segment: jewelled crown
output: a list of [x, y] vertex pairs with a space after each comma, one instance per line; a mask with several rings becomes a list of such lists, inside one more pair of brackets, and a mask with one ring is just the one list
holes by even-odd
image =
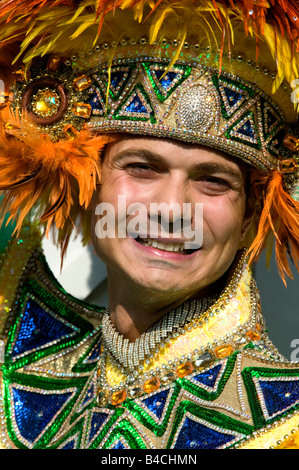
[[[6, 86], [1, 122], [2, 147], [0, 154], [1, 171], [0, 188], [6, 191], [5, 206], [17, 220], [18, 230], [29, 210], [38, 202], [38, 214], [48, 230], [54, 223], [59, 230], [59, 241], [63, 244], [69, 237], [75, 217], [82, 216], [84, 241], [90, 238], [86, 212], [100, 174], [100, 160], [98, 156], [105, 144], [123, 133], [171, 138], [212, 147], [242, 159], [266, 176], [262, 183], [265, 192], [277, 171], [280, 177], [274, 178], [276, 186], [292, 194], [283, 193], [285, 205], [293, 211], [299, 189], [297, 184], [299, 136], [296, 131], [297, 111], [296, 80], [299, 76], [299, 54], [296, 50], [299, 36], [299, 10], [294, 1], [278, 0], [272, 3], [243, 0], [187, 0], [181, 1], [113, 0], [58, 0], [53, 3], [43, 0], [17, 0], [0, 2], [0, 74]], [[259, 252], [280, 210], [277, 206], [261, 230], [255, 254]], [[299, 232], [298, 219], [291, 217], [294, 231]], [[10, 156], [14, 154], [14, 165], [9, 168]]]
[[107, 63], [78, 75], [67, 65], [65, 69], [66, 78], [62, 81], [60, 75], [47, 71], [41, 79], [32, 74], [29, 82], [21, 83], [17, 88], [15, 103], [19, 111], [26, 111], [28, 118], [43, 132], [48, 132], [53, 139], [72, 138], [82, 129], [89, 129], [98, 133], [122, 132], [172, 138], [193, 143], [199, 143], [223, 150], [233, 155], [240, 157], [252, 165], [265, 171], [276, 167], [279, 156], [279, 148], [285, 135], [285, 120], [284, 113], [269, 96], [254, 85], [230, 73], [221, 73], [215, 68], [208, 67], [200, 62], [178, 61], [170, 67], [170, 60], [152, 56], [145, 55], [134, 59], [120, 59], [112, 62], [108, 69]]

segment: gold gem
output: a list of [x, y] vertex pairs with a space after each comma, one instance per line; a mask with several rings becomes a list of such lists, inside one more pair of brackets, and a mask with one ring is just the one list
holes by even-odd
[[260, 339], [261, 338], [260, 334], [255, 332], [251, 330], [247, 332], [246, 335], [251, 341], [256, 341]]
[[160, 385], [160, 381], [157, 377], [153, 377], [153, 378], [146, 381], [143, 386], [145, 392], [148, 393], [154, 392], [154, 391], [158, 389]]
[[221, 358], [227, 357], [233, 353], [233, 347], [229, 344], [227, 345], [217, 347], [214, 351], [216, 356], [216, 357]]
[[58, 94], [53, 90], [47, 88], [40, 90], [33, 96], [32, 104], [32, 112], [40, 117], [47, 118], [45, 117], [50, 117], [56, 114], [60, 106], [60, 99]]
[[82, 75], [74, 80], [73, 83], [73, 87], [79, 91], [82, 91], [90, 87], [92, 82], [91, 82], [90, 78], [86, 75]]
[[178, 377], [182, 378], [192, 373], [193, 369], [193, 366], [191, 362], [187, 362], [177, 367], [177, 370], [176, 370]]
[[111, 398], [110, 400], [112, 405], [115, 406], [120, 405], [126, 398], [126, 392], [125, 390], [121, 390], [112, 394]]
[[299, 139], [289, 134], [284, 138], [283, 144], [291, 150], [294, 151], [298, 151], [299, 149]]
[[281, 171], [286, 174], [296, 172], [297, 170], [297, 163], [295, 159], [285, 159], [280, 162]]
[[78, 104], [75, 104], [72, 110], [73, 114], [79, 117], [83, 117], [83, 118], [87, 119], [90, 117], [92, 109], [90, 105], [88, 104], [80, 103], [76, 103]]
[[78, 132], [70, 123], [63, 128], [63, 132], [65, 136], [69, 139], [73, 139], [77, 137], [78, 133]]

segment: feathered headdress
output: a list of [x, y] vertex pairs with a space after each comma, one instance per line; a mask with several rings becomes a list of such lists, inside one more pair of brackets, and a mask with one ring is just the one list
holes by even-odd
[[299, 139], [296, 128], [299, 93], [299, 8], [295, 0], [58, 0], [1, 0], [0, 5], [0, 77], [3, 81], [2, 108], [0, 119], [0, 187], [4, 194], [3, 212], [9, 211], [19, 229], [28, 212], [34, 209], [47, 231], [56, 224], [60, 244], [65, 249], [77, 218], [81, 218], [84, 240], [89, 240], [88, 207], [100, 175], [100, 151], [119, 132], [170, 137], [189, 142], [199, 143], [222, 150], [245, 161], [255, 170], [253, 185], [260, 204], [254, 236], [250, 243], [251, 261], [256, 259], [272, 233], [276, 239], [276, 255], [281, 276], [290, 275], [288, 255], [299, 265], [298, 157]]

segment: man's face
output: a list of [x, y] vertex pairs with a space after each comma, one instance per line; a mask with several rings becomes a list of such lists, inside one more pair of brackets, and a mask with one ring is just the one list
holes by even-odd
[[[128, 137], [108, 145], [103, 161], [101, 185], [97, 192], [95, 207], [99, 204], [110, 203], [115, 209], [115, 237], [99, 238], [95, 233], [102, 215], [95, 215], [95, 208], [93, 212], [93, 241], [97, 253], [107, 266], [108, 275], [119, 288], [138, 289], [142, 288], [153, 294], [164, 293], [174, 298], [188, 297], [210, 285], [220, 278], [231, 265], [242, 237], [241, 233], [248, 223], [245, 213], [245, 182], [246, 176], [245, 165], [239, 164], [217, 151], [193, 145], [191, 146], [164, 139], [133, 137]], [[201, 202], [203, 211], [202, 223], [203, 239], [201, 247], [195, 250], [183, 250], [184, 243], [188, 241], [184, 233], [168, 233], [168, 238], [160, 231], [153, 236], [149, 224], [141, 237], [129, 236], [117, 238], [121, 215], [118, 203], [120, 194], [126, 203], [126, 209], [135, 202], [147, 209], [147, 221], [154, 214], [151, 210], [152, 203], [162, 204], [167, 207], [174, 203], [183, 212], [183, 204], [191, 207], [191, 228], [197, 226], [195, 207]], [[126, 216], [126, 223], [132, 222], [138, 211]], [[171, 223], [173, 214], [170, 210], [169, 214]]]

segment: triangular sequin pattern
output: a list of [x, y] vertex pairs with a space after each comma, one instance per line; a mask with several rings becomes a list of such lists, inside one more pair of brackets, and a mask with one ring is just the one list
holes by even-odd
[[229, 128], [226, 132], [226, 137], [234, 140], [252, 145], [253, 147], [260, 148], [261, 146], [257, 129], [254, 116], [252, 112], [248, 112], [243, 116]]
[[102, 73], [93, 75], [96, 81], [100, 86], [105, 95], [109, 85], [109, 95], [113, 101], [117, 100], [121, 94], [125, 86], [127, 86], [132, 77], [132, 73], [135, 68], [134, 64], [129, 65], [118, 66], [112, 66], [110, 72], [104, 70]]
[[266, 140], [270, 134], [273, 134], [273, 132], [278, 126], [282, 124], [282, 118], [278, 113], [266, 100], [262, 99], [261, 100], [261, 108], [263, 127], [263, 133]]
[[[66, 294], [60, 291], [57, 287], [51, 292], [50, 281], [51, 277], [48, 278], [49, 290], [45, 289], [44, 286], [39, 284], [38, 277], [36, 280], [28, 276], [23, 282], [18, 291], [19, 302], [15, 303], [13, 310], [15, 321], [8, 334], [7, 351], [5, 360], [6, 366], [13, 370], [41, 359], [66, 347], [71, 347], [78, 343], [85, 337], [92, 333], [94, 329], [93, 325], [76, 312], [74, 302], [69, 299]], [[41, 255], [38, 261], [41, 261], [44, 269], [48, 269], [44, 256]]]
[[264, 416], [267, 420], [275, 417], [285, 412], [299, 404], [299, 379], [292, 377], [265, 377], [260, 379], [253, 377], [259, 399]]
[[130, 95], [127, 99], [124, 104], [119, 107], [114, 116], [115, 119], [125, 119], [140, 120], [144, 121], [151, 120], [151, 122], [154, 122], [154, 112], [150, 104], [149, 98], [147, 96], [142, 86], [136, 86]]
[[11, 386], [10, 390], [12, 411], [11, 413], [14, 431], [18, 439], [25, 445], [30, 448], [34, 447], [35, 443], [40, 439], [43, 433], [56, 418], [73, 396], [75, 392], [70, 390], [52, 391], [41, 390], [40, 392], [36, 390], [31, 390], [27, 387], [19, 386]]
[[242, 376], [249, 399], [251, 411], [255, 427], [260, 428], [273, 421], [275, 421], [286, 413], [290, 413], [299, 408], [299, 369], [274, 369], [258, 367], [249, 367], [242, 370]]
[[176, 433], [176, 437], [172, 445], [172, 448], [177, 449], [222, 449], [231, 446], [236, 442], [244, 438], [246, 436], [235, 431], [224, 429], [216, 425], [210, 423], [187, 412], [182, 422], [179, 427], [179, 432]]
[[221, 378], [226, 368], [227, 360], [225, 360], [218, 363], [212, 367], [206, 369], [198, 374], [194, 374], [190, 377], [190, 381], [196, 385], [202, 388], [211, 393], [217, 391], [218, 385]]
[[11, 353], [12, 359], [15, 360], [33, 351], [37, 351], [55, 344], [60, 341], [69, 339], [80, 331], [75, 326], [67, 322], [36, 299], [28, 296], [25, 301], [23, 310], [20, 316], [16, 335]]
[[243, 90], [239, 87], [234, 84], [226, 82], [219, 80], [218, 84], [224, 110], [223, 111], [227, 118], [231, 117], [243, 104], [247, 100], [250, 98], [247, 92]]
[[225, 119], [228, 119], [237, 111], [244, 105], [244, 103], [255, 95], [255, 91], [247, 86], [243, 85], [239, 82], [235, 82], [232, 80], [223, 76], [223, 74], [220, 78], [216, 75], [213, 75], [212, 80], [216, 88], [221, 99], [221, 106], [222, 114]]
[[90, 90], [89, 93], [90, 95], [89, 102], [88, 102], [91, 107], [92, 111], [92, 115], [97, 116], [102, 116], [105, 114], [106, 110], [106, 104], [103, 98], [102, 94], [98, 86], [93, 85]]
[[178, 65], [173, 67], [169, 69], [167, 64], [159, 63], [154, 64], [149, 62], [144, 62], [143, 65], [145, 69], [152, 86], [159, 100], [163, 102], [170, 96], [177, 87], [179, 85], [190, 75], [191, 70], [189, 66]]
[[144, 408], [155, 420], [159, 425], [163, 421], [169, 402], [170, 397], [171, 393], [169, 388], [153, 394], [140, 400], [140, 403]]

